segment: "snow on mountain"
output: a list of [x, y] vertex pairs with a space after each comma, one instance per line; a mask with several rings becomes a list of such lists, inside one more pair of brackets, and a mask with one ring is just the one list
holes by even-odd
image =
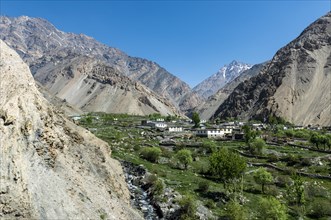
[[226, 84], [230, 82], [240, 75], [243, 71], [250, 69], [252, 65], [241, 62], [234, 60], [229, 64], [223, 66], [219, 71], [203, 81], [195, 87], [192, 89], [196, 92], [203, 97], [206, 98], [210, 97], [210, 96], [215, 94], [219, 89], [223, 88]]

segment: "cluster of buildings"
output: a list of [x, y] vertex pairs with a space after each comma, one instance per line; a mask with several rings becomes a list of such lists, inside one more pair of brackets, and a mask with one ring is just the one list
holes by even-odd
[[[211, 128], [206, 128], [202, 123], [199, 128], [192, 128], [192, 124], [190, 122], [182, 123], [184, 122], [178, 123], [174, 121], [167, 123], [163, 119], [158, 119], [154, 121], [144, 120], [141, 122], [141, 126], [146, 126], [157, 129], [170, 132], [189, 132], [193, 133], [197, 136], [201, 137], [214, 138], [223, 138], [242, 139], [244, 135], [241, 128], [245, 124], [242, 122], [234, 122], [224, 123], [219, 125], [215, 125]], [[256, 129], [260, 129], [261, 125], [256, 125]]]

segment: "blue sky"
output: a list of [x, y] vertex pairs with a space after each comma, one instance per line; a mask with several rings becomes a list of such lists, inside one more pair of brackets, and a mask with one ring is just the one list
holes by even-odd
[[173, 74], [185, 81], [192, 87], [211, 75], [217, 72], [219, 68], [235, 59], [244, 62], [252, 64], [260, 63], [272, 58], [276, 51], [298, 36], [308, 25], [331, 10], [330, 0], [298, 1], [248, 1], [221, 1], [186, 1], [112, 1], [108, 0], [98, 1], [29, 1], [1, 0], [1, 14], [12, 16], [26, 15], [33, 17], [41, 17], [47, 19], [59, 29], [66, 32], [83, 33], [90, 36], [107, 45], [118, 48], [130, 55], [145, 58], [156, 62]]

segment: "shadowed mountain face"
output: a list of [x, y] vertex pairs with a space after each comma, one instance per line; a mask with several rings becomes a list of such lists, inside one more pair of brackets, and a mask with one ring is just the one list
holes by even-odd
[[226, 65], [219, 70], [218, 72], [211, 76], [206, 79], [193, 88], [193, 91], [197, 92], [201, 97], [207, 98], [215, 94], [218, 90], [222, 88], [227, 84], [228, 84], [246, 70], [250, 69], [252, 67], [251, 65], [240, 62], [234, 60], [228, 65]]
[[1, 69], [0, 94], [0, 180], [0, 219], [99, 219], [101, 215], [109, 219], [142, 219], [130, 206], [130, 197], [119, 162], [111, 158], [109, 146], [86, 130], [77, 126], [68, 120], [43, 98], [36, 87], [28, 66], [22, 60], [17, 53], [0, 40], [0, 65]]
[[203, 105], [200, 106], [196, 108], [196, 111], [199, 112], [201, 118], [204, 119], [210, 119], [215, 113], [215, 112], [218, 108], [227, 98], [240, 83], [245, 81], [252, 77], [257, 75], [266, 64], [267, 66], [267, 63], [257, 64], [246, 70], [240, 73], [240, 75], [229, 82], [220, 89], [213, 95], [208, 98]]
[[123, 75], [127, 76], [133, 80], [138, 81], [162, 97], [167, 99], [175, 106], [185, 112], [191, 110], [201, 102], [201, 98], [191, 90], [189, 86], [178, 78], [171, 74], [154, 62], [141, 58], [131, 57], [119, 50], [102, 44], [92, 38], [82, 34], [67, 33], [57, 30], [54, 26], [44, 19], [23, 16], [16, 18], [12, 18], [0, 16], [0, 38], [17, 51], [20, 55], [29, 65], [33, 75], [38, 72], [40, 74], [47, 74], [47, 72], [42, 72], [41, 68], [51, 63], [55, 64], [64, 62], [64, 58], [80, 56], [86, 56], [96, 60], [101, 61]]
[[244, 82], [239, 84], [236, 88], [216, 111], [213, 117], [236, 117], [245, 119], [254, 118], [264, 120], [271, 114], [285, 119], [295, 124], [304, 125], [312, 124], [327, 125], [331, 125], [331, 19], [331, 12], [316, 21], [303, 31], [300, 36], [284, 47], [279, 50], [268, 65], [264, 67], [260, 74]]

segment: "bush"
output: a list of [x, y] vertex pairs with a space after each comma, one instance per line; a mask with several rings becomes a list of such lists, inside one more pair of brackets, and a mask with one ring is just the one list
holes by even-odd
[[280, 201], [273, 197], [269, 197], [265, 198], [261, 198], [259, 202], [258, 219], [269, 219], [286, 220], [287, 218], [286, 209], [285, 205], [281, 204]]
[[264, 140], [260, 138], [257, 138], [251, 142], [250, 145], [250, 152], [255, 155], [262, 155], [262, 152], [265, 146], [265, 142]]
[[169, 150], [164, 148], [161, 148], [162, 152], [162, 155], [165, 157], [170, 159], [171, 158], [173, 153]]
[[142, 158], [154, 163], [156, 163], [158, 160], [162, 152], [160, 148], [154, 147], [146, 147], [141, 150], [140, 155]]
[[212, 209], [216, 208], [216, 204], [212, 199], [208, 199], [205, 204], [206, 207], [210, 209]]
[[279, 187], [285, 187], [291, 184], [292, 181], [290, 177], [281, 175], [282, 176], [277, 176], [275, 179], [275, 185]]
[[152, 191], [153, 195], [162, 195], [164, 190], [164, 185], [161, 179], [157, 179], [153, 184], [152, 187]]
[[183, 164], [185, 169], [187, 169], [189, 164], [192, 163], [193, 159], [192, 160], [192, 155], [191, 151], [186, 149], [181, 149], [183, 150], [178, 151], [175, 156], [181, 164]]
[[133, 149], [135, 150], [133, 151], [139, 152], [141, 149], [140, 145], [134, 145]]
[[180, 217], [178, 217], [182, 220], [186, 220], [197, 219], [196, 213], [197, 209], [197, 205], [194, 199], [190, 196], [185, 196], [187, 197], [183, 197], [179, 202], [180, 206], [181, 206], [180, 211]]
[[238, 202], [232, 201], [231, 201], [226, 205], [225, 209], [226, 217], [230, 220], [242, 220], [247, 219], [247, 213], [243, 206], [241, 206]]
[[209, 192], [208, 191], [210, 187], [210, 185], [208, 181], [200, 181], [198, 185], [198, 190], [203, 193]]
[[328, 216], [331, 216], [331, 203], [330, 201], [322, 200], [316, 200], [311, 204], [310, 208], [311, 212], [309, 214], [310, 217], [316, 218], [320, 218]]
[[268, 162], [275, 162], [279, 161], [279, 156], [275, 154], [270, 154], [268, 157]]
[[202, 147], [203, 150], [201, 150], [205, 153], [209, 153], [208, 154], [215, 152], [217, 148], [217, 146], [215, 142], [208, 140], [204, 140], [206, 141], [203, 141], [202, 145], [203, 149]]

